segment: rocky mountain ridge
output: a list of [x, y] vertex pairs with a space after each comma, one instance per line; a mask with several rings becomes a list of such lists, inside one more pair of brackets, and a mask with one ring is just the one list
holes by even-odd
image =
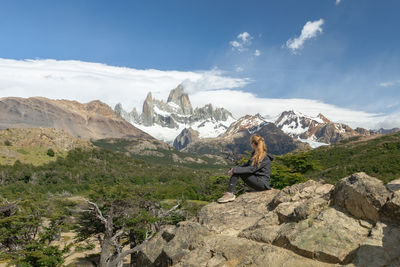
[[381, 181], [362, 173], [356, 173], [339, 181], [335, 186], [311, 180], [279, 190], [245, 193], [232, 202], [224, 204], [211, 203], [202, 208], [193, 220], [181, 222], [176, 226], [166, 226], [154, 238], [143, 244], [136, 255], [136, 266], [267, 266], [276, 267], [285, 266], [289, 267], [298, 266], [383, 266], [394, 267], [400, 265], [400, 179], [395, 180], [384, 186]]
[[[272, 123], [266, 122], [257, 117], [251, 116], [245, 116], [230, 126], [226, 134], [222, 134], [214, 138], [189, 138], [185, 140], [192, 140], [192, 142], [185, 142], [186, 146], [181, 151], [200, 154], [212, 154], [235, 158], [238, 154], [242, 154], [246, 151], [251, 151], [251, 147], [249, 141], [252, 134], [256, 133], [264, 137], [267, 147], [268, 153], [279, 155], [298, 150], [308, 149], [309, 148], [308, 144], [296, 140], [286, 134]], [[179, 137], [184, 140], [185, 135]], [[254, 122], [257, 122], [256, 126]]]
[[143, 104], [142, 112], [139, 116], [135, 108], [130, 112], [125, 111], [121, 104], [117, 104], [114, 109], [119, 114], [129, 122], [159, 139], [172, 143], [182, 130], [190, 127], [199, 132], [199, 137], [215, 137], [224, 132], [235, 119], [229, 111], [223, 108], [216, 108], [209, 104], [201, 108], [197, 107], [193, 109], [188, 95], [184, 90], [184, 86], [180, 85], [171, 91], [166, 102], [162, 101], [153, 98], [151, 92], [149, 92]]
[[342, 140], [357, 136], [369, 136], [378, 134], [374, 131], [361, 128], [353, 129], [347, 125], [342, 123], [334, 123], [321, 114], [316, 117], [312, 117], [292, 110], [283, 112], [275, 122], [278, 128], [279, 128], [286, 133], [295, 138], [306, 141], [310, 141], [325, 144], [331, 144], [336, 143]]
[[[126, 112], [119, 103], [115, 107], [115, 111], [128, 121], [143, 130], [161, 140], [176, 144], [175, 149], [183, 149], [191, 142], [188, 129], [190, 128], [190, 135], [196, 132], [197, 140], [204, 139], [203, 143], [211, 138], [226, 137], [230, 135], [234, 135], [238, 132], [247, 130], [250, 133], [256, 133], [267, 123], [273, 123], [286, 134], [295, 139], [308, 144], [314, 148], [323, 145], [332, 144], [351, 137], [360, 136], [368, 136], [378, 134], [378, 132], [359, 128], [354, 130], [347, 125], [340, 123], [334, 123], [321, 114], [316, 117], [311, 117], [295, 111], [283, 111], [275, 121], [268, 120], [259, 114], [254, 115], [247, 115], [237, 120], [235, 120], [230, 112], [223, 108], [215, 108], [210, 104], [203, 107], [193, 109], [188, 95], [184, 90], [184, 86], [180, 85], [170, 92], [167, 102], [161, 101], [153, 98], [151, 92], [149, 92], [143, 104], [142, 112], [139, 116], [135, 108], [130, 112]], [[179, 143], [186, 139], [183, 145]]]
[[15, 128], [35, 128], [40, 127], [61, 129], [76, 137], [90, 139], [97, 139], [111, 137], [143, 138], [154, 139], [150, 135], [138, 129], [126, 121], [106, 104], [98, 100], [93, 101], [83, 104], [76, 101], [66, 100], [56, 100], [43, 97], [32, 97], [28, 98], [12, 97], [4, 97], [0, 99], [0, 129]]

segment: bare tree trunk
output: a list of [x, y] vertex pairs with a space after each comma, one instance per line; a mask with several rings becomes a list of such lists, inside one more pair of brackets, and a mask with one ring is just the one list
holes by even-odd
[[[132, 249], [136, 247], [137, 243], [135, 237], [135, 236], [132, 230], [129, 233], [129, 237], [130, 249]], [[132, 253], [130, 255], [130, 265], [128, 266], [133, 267], [134, 265], [135, 259], [135, 255], [136, 254]]]
[[[101, 249], [99, 267], [123, 267], [123, 260], [126, 256], [131, 255], [131, 261], [130, 265], [133, 266], [134, 262], [134, 257], [133, 253], [137, 252], [143, 244], [147, 243], [156, 232], [158, 227], [154, 224], [150, 225], [149, 229], [146, 233], [145, 239], [140, 245], [135, 241], [133, 236], [130, 236], [130, 240], [133, 237], [131, 241], [130, 249], [124, 251], [120, 241], [120, 237], [125, 233], [124, 227], [117, 231], [114, 235], [114, 230], [113, 219], [116, 214], [114, 214], [114, 207], [112, 204], [106, 217], [103, 216], [99, 208], [95, 203], [88, 201], [88, 203], [92, 206], [92, 210], [94, 211], [97, 218], [101, 221], [105, 228], [104, 237], [99, 236], [99, 238]], [[181, 204], [180, 201], [179, 203], [166, 212], [162, 212], [157, 216], [160, 218], [168, 216], [172, 212], [176, 210]]]
[[100, 266], [101, 267], [109, 267], [109, 263], [111, 259], [111, 251], [113, 243], [112, 241], [113, 233], [113, 206], [111, 206], [109, 211], [107, 215], [107, 219], [104, 221], [103, 219], [104, 227], [105, 225], [105, 230], [103, 239], [101, 243]]

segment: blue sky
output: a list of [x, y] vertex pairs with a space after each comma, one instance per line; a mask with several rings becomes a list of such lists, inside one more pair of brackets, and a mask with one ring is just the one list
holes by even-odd
[[[0, 12], [0, 58], [17, 60], [38, 59], [71, 60], [102, 63], [111, 66], [124, 67], [140, 70], [154, 69], [164, 71], [193, 72], [217, 71], [220, 76], [245, 79], [246, 83], [228, 88], [251, 94], [258, 98], [286, 99], [299, 98], [310, 99], [343, 108], [375, 114], [397, 116], [400, 112], [400, 37], [399, 33], [400, 19], [400, 0], [313, 0], [249, 1], [167, 0], [154, 1], [46, 0], [27, 1], [3, 0]], [[301, 40], [302, 32], [308, 22], [311, 32]], [[290, 44], [297, 40], [301, 44], [294, 49]], [[0, 91], [7, 92], [4, 84]], [[72, 95], [68, 98], [80, 98]]]

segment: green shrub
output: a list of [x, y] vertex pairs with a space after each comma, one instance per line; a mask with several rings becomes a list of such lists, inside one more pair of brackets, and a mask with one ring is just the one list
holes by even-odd
[[54, 157], [55, 155], [55, 153], [53, 149], [51, 148], [47, 150], [47, 155], [51, 157]]
[[63, 251], [60, 250], [58, 246], [54, 246], [46, 245], [34, 242], [25, 247], [25, 248], [21, 253], [22, 255], [14, 261], [12, 262], [18, 266], [31, 266], [56, 267], [61, 266], [64, 261], [63, 256]]
[[274, 163], [271, 168], [271, 172], [270, 183], [271, 187], [278, 189], [283, 189], [284, 187], [292, 185], [297, 183], [301, 183], [307, 181], [307, 178], [305, 177], [300, 173], [296, 172], [289, 168], [281, 164], [277, 163]]

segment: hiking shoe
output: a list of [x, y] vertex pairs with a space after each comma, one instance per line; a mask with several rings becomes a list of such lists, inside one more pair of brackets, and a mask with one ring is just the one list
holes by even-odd
[[236, 197], [235, 196], [233, 193], [226, 192], [222, 197], [217, 200], [218, 203], [224, 203], [232, 201], [234, 201]]

